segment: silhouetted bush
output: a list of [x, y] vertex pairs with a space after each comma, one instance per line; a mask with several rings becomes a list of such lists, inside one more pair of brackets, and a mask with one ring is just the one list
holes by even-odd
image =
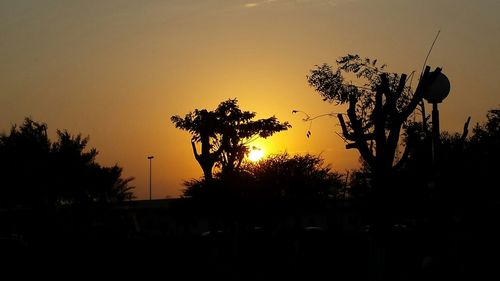
[[207, 184], [206, 181], [193, 179], [185, 182], [186, 189], [183, 196], [200, 198], [210, 196], [233, 196], [241, 198], [256, 199], [287, 199], [298, 200], [329, 199], [337, 197], [342, 191], [344, 187], [341, 175], [335, 172], [331, 171], [330, 167], [324, 165], [323, 159], [321, 157], [308, 154], [304, 155], [294, 155], [292, 156], [287, 153], [283, 153], [270, 156], [258, 162], [245, 162], [237, 173], [223, 173], [217, 174], [212, 184]]

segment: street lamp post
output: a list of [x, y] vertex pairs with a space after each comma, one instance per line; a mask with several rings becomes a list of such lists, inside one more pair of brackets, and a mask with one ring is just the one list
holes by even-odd
[[149, 200], [152, 200], [152, 159], [155, 157], [153, 156], [148, 156], [147, 158], [149, 159], [150, 165], [150, 169], [149, 186]]
[[426, 92], [424, 96], [428, 103], [431, 103], [433, 107], [432, 114], [432, 162], [433, 162], [435, 177], [437, 172], [439, 164], [439, 156], [440, 136], [439, 115], [438, 104], [442, 102], [448, 95], [450, 91], [450, 82], [446, 76], [442, 73], [440, 68], [437, 68], [434, 74], [436, 75], [435, 80], [428, 87]]

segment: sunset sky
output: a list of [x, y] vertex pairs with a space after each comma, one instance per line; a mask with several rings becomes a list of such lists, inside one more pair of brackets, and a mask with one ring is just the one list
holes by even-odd
[[1, 0], [0, 5], [0, 132], [6, 132], [12, 124], [20, 124], [26, 116], [48, 124], [51, 138], [55, 139], [55, 129], [67, 129], [71, 132], [90, 136], [90, 146], [99, 149], [98, 161], [105, 165], [118, 164], [124, 168], [125, 176], [135, 176], [135, 192], [139, 199], [149, 197], [149, 168], [148, 155], [153, 155], [153, 199], [180, 195], [183, 180], [201, 177], [202, 173], [191, 152], [189, 133], [174, 128], [169, 119], [174, 114], [182, 115], [196, 108], [214, 109], [220, 101], [237, 97], [242, 109], [257, 112], [260, 119], [274, 115], [280, 120], [290, 122], [294, 128], [254, 144], [271, 153], [281, 152], [321, 154], [333, 169], [342, 171], [358, 166], [358, 155], [356, 150], [346, 151], [343, 142], [335, 133], [340, 128], [335, 118], [323, 118], [313, 122], [311, 139], [305, 137], [310, 124], [301, 121], [301, 115], [292, 115], [292, 109], [299, 109], [313, 115], [343, 110], [325, 102], [307, 84], [306, 75], [315, 64], [328, 63], [333, 64], [337, 58], [348, 53], [354, 53], [386, 63], [390, 72], [419, 73], [427, 53], [437, 32], [442, 31], [427, 63], [434, 68], [440, 66], [451, 81], [451, 94], [440, 107], [442, 130], [460, 131], [467, 117], [472, 115], [472, 124], [484, 121], [487, 110], [500, 105], [500, 1], [496, 0], [236, 0], [141, 0], [74, 1], [58, 0]]

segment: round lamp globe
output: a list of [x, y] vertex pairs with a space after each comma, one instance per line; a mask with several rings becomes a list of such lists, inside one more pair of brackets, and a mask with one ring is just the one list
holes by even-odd
[[[432, 84], [430, 84], [424, 94], [424, 98], [427, 102], [432, 103], [441, 103], [448, 95], [450, 91], [451, 87], [449, 79], [444, 74], [440, 72]], [[432, 72], [429, 74], [432, 75]]]

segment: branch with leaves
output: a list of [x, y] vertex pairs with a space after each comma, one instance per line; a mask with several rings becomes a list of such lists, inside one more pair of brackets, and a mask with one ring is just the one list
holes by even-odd
[[[310, 85], [322, 96], [323, 100], [339, 105], [348, 104], [347, 121], [342, 114], [337, 114], [344, 138], [351, 142], [345, 146], [349, 149], [356, 148], [372, 171], [381, 176], [385, 176], [397, 167], [401, 166], [400, 162], [406, 159], [411, 149], [411, 142], [406, 142], [402, 157], [397, 159], [397, 150], [401, 147], [399, 142], [403, 125], [407, 123], [408, 118], [413, 114], [417, 106], [422, 100], [424, 93], [442, 70], [438, 67], [431, 74], [430, 67], [426, 67], [415, 92], [406, 84], [408, 75], [385, 72], [386, 65], [377, 66], [377, 60], [363, 59], [357, 55], [347, 55], [336, 61], [337, 66], [336, 70], [326, 64], [319, 66], [312, 70], [307, 78]], [[355, 74], [357, 84], [347, 80], [346, 74]]]

